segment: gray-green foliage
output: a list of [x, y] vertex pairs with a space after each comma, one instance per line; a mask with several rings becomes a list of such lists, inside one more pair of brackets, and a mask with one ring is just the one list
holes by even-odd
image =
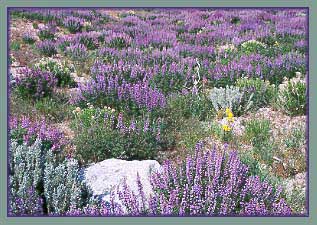
[[79, 166], [77, 160], [73, 159], [65, 159], [61, 164], [57, 164], [52, 151], [50, 150], [47, 155], [45, 166], [44, 177], [44, 192], [47, 204], [48, 213], [53, 214], [63, 214], [71, 208], [69, 207], [81, 207], [83, 203], [82, 197], [82, 191], [84, 188], [84, 184], [82, 184], [78, 177], [79, 170]]
[[305, 128], [302, 126], [297, 127], [293, 128], [289, 135], [287, 137], [284, 141], [285, 146], [288, 148], [293, 148], [298, 149], [305, 144]]
[[291, 116], [304, 115], [305, 115], [306, 111], [307, 101], [306, 102], [307, 90], [305, 80], [300, 76], [284, 81], [280, 86], [279, 84], [279, 89], [277, 101], [277, 107], [285, 113]]
[[10, 213], [17, 215], [33, 214], [37, 214], [41, 213], [42, 209], [41, 200], [41, 195], [40, 191], [43, 174], [43, 156], [41, 148], [41, 142], [38, 138], [32, 146], [20, 145], [14, 140], [11, 141], [10, 150], [10, 168], [9, 172], [10, 186]]
[[302, 214], [306, 212], [306, 193], [305, 188], [297, 187], [296, 187], [290, 192], [286, 192], [286, 200], [287, 202], [291, 207], [294, 212], [295, 213]]
[[242, 104], [241, 105], [244, 96], [244, 92], [240, 91], [239, 87], [231, 86], [226, 86], [226, 88], [213, 88], [211, 91], [209, 96], [212, 102], [213, 108], [217, 111], [221, 110], [225, 110], [226, 108], [230, 108], [234, 113], [239, 114], [249, 110], [253, 104], [252, 100], [253, 94]]
[[44, 211], [50, 214], [57, 214], [62, 215], [72, 207], [78, 208], [85, 205], [90, 196], [86, 186], [79, 178], [80, 167], [75, 159], [65, 159], [62, 163], [56, 154], [51, 150], [47, 151], [43, 150], [41, 142], [38, 138], [32, 146], [28, 146], [24, 144], [19, 145], [15, 140], [11, 140], [10, 151], [10, 167], [9, 171], [10, 175], [10, 214], [15, 215], [35, 215], [42, 214]]
[[242, 102], [248, 100], [251, 96], [252, 94], [252, 103], [253, 101], [252, 108], [254, 110], [263, 107], [267, 105], [271, 102], [275, 95], [275, 91], [272, 85], [270, 85], [268, 81], [263, 81], [262, 79], [258, 78], [252, 78], [242, 77], [244, 78], [239, 78], [236, 82], [236, 86], [240, 88], [240, 91], [244, 92], [244, 96]]

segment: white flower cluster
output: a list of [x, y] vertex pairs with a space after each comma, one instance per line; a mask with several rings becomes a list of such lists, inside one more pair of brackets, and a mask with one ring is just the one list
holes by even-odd
[[277, 102], [281, 109], [285, 111], [286, 112], [291, 113], [294, 111], [304, 110], [305, 109], [306, 101], [306, 90], [307, 92], [305, 78], [303, 77], [301, 73], [297, 72], [296, 74], [297, 76], [289, 80], [290, 79], [284, 78], [284, 79], [283, 83], [279, 85], [278, 97]]
[[234, 45], [232, 44], [228, 44], [220, 46], [216, 49], [220, 52], [228, 51], [228, 50], [232, 51], [236, 49]]
[[294, 93], [296, 92], [296, 87], [298, 83], [306, 85], [304, 84], [306, 84], [305, 80], [300, 72], [296, 72], [296, 77], [293, 78], [289, 80], [287, 77], [284, 77], [284, 81], [279, 85], [279, 92], [281, 93], [288, 89], [288, 88], [290, 84]]
[[66, 65], [66, 63], [54, 58], [50, 57], [42, 57], [39, 62], [34, 65], [37, 68], [45, 69], [49, 70], [49, 65], [52, 64], [54, 65], [54, 69], [56, 70], [63, 71], [65, 73], [69, 73], [73, 71], [74, 71], [74, 69], [73, 65]]
[[266, 45], [264, 43], [254, 40], [249, 40], [241, 44], [242, 49], [243, 48], [246, 48], [250, 46], [256, 45], [260, 46], [264, 48], [266, 48]]

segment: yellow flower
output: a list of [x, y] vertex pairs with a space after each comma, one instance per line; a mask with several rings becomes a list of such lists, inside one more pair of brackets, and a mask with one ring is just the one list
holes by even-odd
[[230, 108], [226, 108], [226, 110], [225, 111], [228, 116], [229, 112], [230, 114], [231, 112]]
[[233, 123], [233, 118], [234, 116], [232, 112], [228, 107], [226, 110], [226, 114], [228, 118], [227, 117], [228, 121], [232, 121]]
[[223, 125], [222, 126], [223, 130], [227, 132], [231, 130], [231, 127], [226, 124], [225, 124]]

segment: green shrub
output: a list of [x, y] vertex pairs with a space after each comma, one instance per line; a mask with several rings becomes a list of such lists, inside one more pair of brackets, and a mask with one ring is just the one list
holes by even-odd
[[123, 118], [121, 113], [118, 114], [110, 110], [96, 108], [90, 107], [90, 108], [81, 110], [78, 107], [75, 111], [75, 117], [72, 126], [75, 132], [74, 143], [76, 146], [76, 157], [84, 163], [101, 161], [108, 158], [118, 158], [128, 160], [139, 159], [137, 160], [150, 159], [155, 159], [157, 152], [164, 144], [161, 138], [160, 123], [152, 123], [147, 119], [137, 121], [133, 120], [127, 122], [123, 122]]
[[293, 212], [297, 214], [301, 214], [306, 213], [306, 200], [307, 202], [306, 196], [306, 192], [304, 188], [296, 187], [290, 192], [286, 192], [286, 197], [285, 199], [288, 204], [292, 209]]
[[265, 119], [261, 120], [262, 119], [253, 119], [251, 120], [246, 122], [245, 127], [245, 138], [251, 142], [254, 147], [259, 147], [268, 142], [270, 139], [271, 130], [270, 125], [270, 121]]
[[269, 142], [264, 142], [261, 144], [257, 144], [259, 145], [254, 146], [253, 150], [255, 155], [255, 158], [259, 161], [263, 163], [268, 165], [272, 165], [273, 161], [273, 157], [277, 154], [279, 150], [279, 145], [278, 147], [275, 143]]
[[12, 41], [10, 44], [10, 50], [15, 51], [16, 51], [20, 50], [21, 46], [20, 42], [16, 41]]
[[277, 107], [286, 114], [291, 116], [304, 115], [306, 114], [306, 107], [307, 103], [306, 99], [307, 95], [306, 82], [299, 76], [288, 81], [287, 78], [279, 87], [278, 95], [277, 100]]
[[[177, 92], [183, 88], [184, 84], [184, 78], [182, 74], [169, 73], [165, 74], [157, 73], [151, 80], [151, 86], [152, 86], [159, 89], [160, 90], [165, 94], [169, 94], [172, 93]], [[172, 83], [173, 85], [170, 84]]]
[[211, 135], [211, 128], [209, 127], [203, 126], [202, 122], [196, 119], [186, 119], [188, 120], [183, 120], [183, 126], [180, 127], [180, 130], [177, 136], [179, 136], [179, 141], [177, 141], [177, 145], [181, 147], [183, 149], [192, 149], [195, 147], [196, 143], [206, 138]]
[[171, 96], [168, 100], [167, 107], [166, 111], [168, 112], [169, 116], [180, 122], [184, 119], [195, 118], [199, 120], [206, 120], [211, 118], [213, 113], [214, 113], [211, 100], [209, 99], [207, 95], [203, 93], [199, 93], [198, 95], [193, 95], [190, 93], [184, 95], [180, 94], [171, 95]]
[[58, 122], [60, 122], [68, 118], [72, 117], [71, 111], [71, 107], [68, 102], [67, 96], [60, 94], [55, 94], [54, 96], [50, 97], [45, 97], [41, 99], [40, 99], [34, 103], [34, 108], [36, 109], [36, 113], [40, 113], [39, 114], [44, 116], [51, 121]]
[[65, 62], [63, 63], [58, 60], [51, 58], [42, 58], [39, 63], [35, 64], [35, 67], [40, 69], [44, 71], [48, 71], [52, 73], [57, 79], [57, 86], [60, 87], [66, 87], [64, 86], [73, 87], [77, 84], [76, 83], [71, 76], [70, 73], [74, 71], [74, 68], [70, 67], [67, 66]]
[[244, 77], [246, 78], [239, 78], [236, 82], [236, 86], [240, 88], [240, 91], [244, 92], [244, 95], [242, 101], [248, 101], [251, 97], [252, 101], [252, 105], [251, 107], [254, 111], [255, 110], [259, 108], [267, 106], [272, 100], [275, 94], [274, 89], [269, 83], [264, 81], [259, 78], [248, 78]]
[[21, 70], [22, 74], [23, 75], [15, 77], [16, 89], [19, 94], [22, 98], [29, 99], [33, 99], [37, 100], [44, 97], [51, 96], [54, 88], [56, 85], [57, 81], [53, 74], [49, 72], [34, 68], [23, 68], [25, 69]]
[[125, 38], [121, 37], [115, 37], [117, 38], [113, 38], [108, 44], [109, 47], [112, 48], [116, 48], [121, 49], [129, 47], [130, 45]]
[[284, 162], [287, 164], [287, 170], [288, 174], [293, 175], [294, 175], [298, 173], [304, 172], [307, 170], [306, 166], [306, 155], [304, 151], [306, 146], [305, 143], [306, 143], [305, 128], [302, 126], [298, 126], [300, 127], [293, 128], [291, 132], [289, 133], [284, 141], [284, 144], [286, 148], [283, 152], [280, 153], [280, 157], [282, 157]]
[[280, 184], [281, 183], [281, 179], [277, 177], [270, 173], [269, 168], [265, 165], [260, 162], [259, 161], [256, 153], [253, 148], [252, 150], [248, 150], [246, 151], [240, 152], [240, 158], [242, 162], [248, 166], [248, 175], [253, 176], [259, 176], [259, 177], [261, 180], [262, 181], [266, 180], [270, 182], [272, 184], [276, 186]]
[[294, 148], [298, 149], [299, 148], [305, 144], [306, 137], [305, 135], [305, 131], [304, 127], [297, 127], [292, 129], [290, 134], [284, 141], [286, 148]]
[[266, 47], [266, 45], [261, 42], [254, 40], [250, 40], [248, 41], [247, 41], [241, 44], [241, 48], [242, 52], [244, 52], [246, 54], [257, 53], [263, 51]]
[[43, 148], [41, 140], [37, 138], [33, 145], [29, 146], [23, 144], [19, 144], [14, 140], [11, 141], [10, 150], [10, 167], [9, 171], [10, 177], [10, 214], [15, 215], [40, 215], [47, 213], [51, 215], [57, 214], [61, 215], [70, 209], [70, 207], [81, 207], [86, 204], [91, 195], [85, 184], [80, 181], [79, 176], [79, 166], [77, 161], [71, 158], [62, 160], [52, 149]]
[[252, 143], [253, 147], [254, 157], [261, 161], [262, 162], [270, 164], [273, 162], [273, 157], [276, 152], [278, 152], [279, 148], [270, 139], [271, 134], [270, 121], [265, 119], [264, 120], [260, 119], [253, 119], [251, 120], [246, 122], [245, 127], [245, 139]]
[[34, 29], [38, 29], [39, 28], [37, 23], [33, 22], [32, 25]]
[[53, 40], [55, 36], [55, 28], [48, 26], [44, 26], [46, 27], [40, 28], [40, 30], [38, 32], [38, 37], [39, 37], [41, 41], [46, 40]]
[[24, 43], [29, 44], [34, 44], [36, 40], [35, 41], [35, 37], [34, 37], [30, 34], [26, 33], [28, 34], [23, 35], [22, 39]]

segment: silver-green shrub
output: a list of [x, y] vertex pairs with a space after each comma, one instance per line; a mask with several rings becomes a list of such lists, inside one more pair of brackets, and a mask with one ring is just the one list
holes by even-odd
[[62, 215], [71, 208], [83, 207], [91, 196], [85, 184], [79, 178], [79, 173], [80, 169], [77, 160], [71, 158], [61, 161], [52, 149], [47, 151], [42, 146], [41, 139], [36, 139], [35, 143], [30, 146], [23, 144], [19, 145], [16, 140], [12, 140], [9, 151], [10, 156], [9, 169], [10, 176], [9, 213], [11, 215], [41, 215], [47, 213], [51, 215]]
[[251, 95], [247, 101], [242, 104], [244, 105], [241, 104], [244, 96], [244, 92], [240, 91], [239, 87], [231, 86], [226, 86], [226, 88], [213, 88], [211, 91], [209, 96], [212, 102], [212, 104], [214, 108], [217, 112], [220, 110], [224, 110], [228, 108], [235, 113], [239, 113], [249, 110], [253, 102], [252, 101], [252, 99], [253, 95]]
[[9, 181], [10, 193], [9, 197], [10, 199], [9, 210], [9, 214], [14, 215], [38, 215], [43, 213], [43, 200], [41, 194], [41, 185], [43, 174], [43, 156], [41, 148], [41, 142], [38, 138], [32, 146], [23, 145], [25, 144], [20, 145], [14, 140], [11, 141], [9, 153], [10, 155]]
[[77, 160], [70, 158], [71, 159], [66, 159], [61, 163], [56, 163], [56, 160], [52, 151], [50, 150], [47, 155], [45, 166], [44, 175], [44, 194], [46, 199], [47, 205], [47, 209], [49, 214], [56, 214], [60, 215], [65, 213], [67, 211], [72, 207], [81, 207], [84, 203], [84, 199], [82, 199], [82, 195], [84, 191], [85, 187], [78, 177], [79, 171], [79, 166]]

